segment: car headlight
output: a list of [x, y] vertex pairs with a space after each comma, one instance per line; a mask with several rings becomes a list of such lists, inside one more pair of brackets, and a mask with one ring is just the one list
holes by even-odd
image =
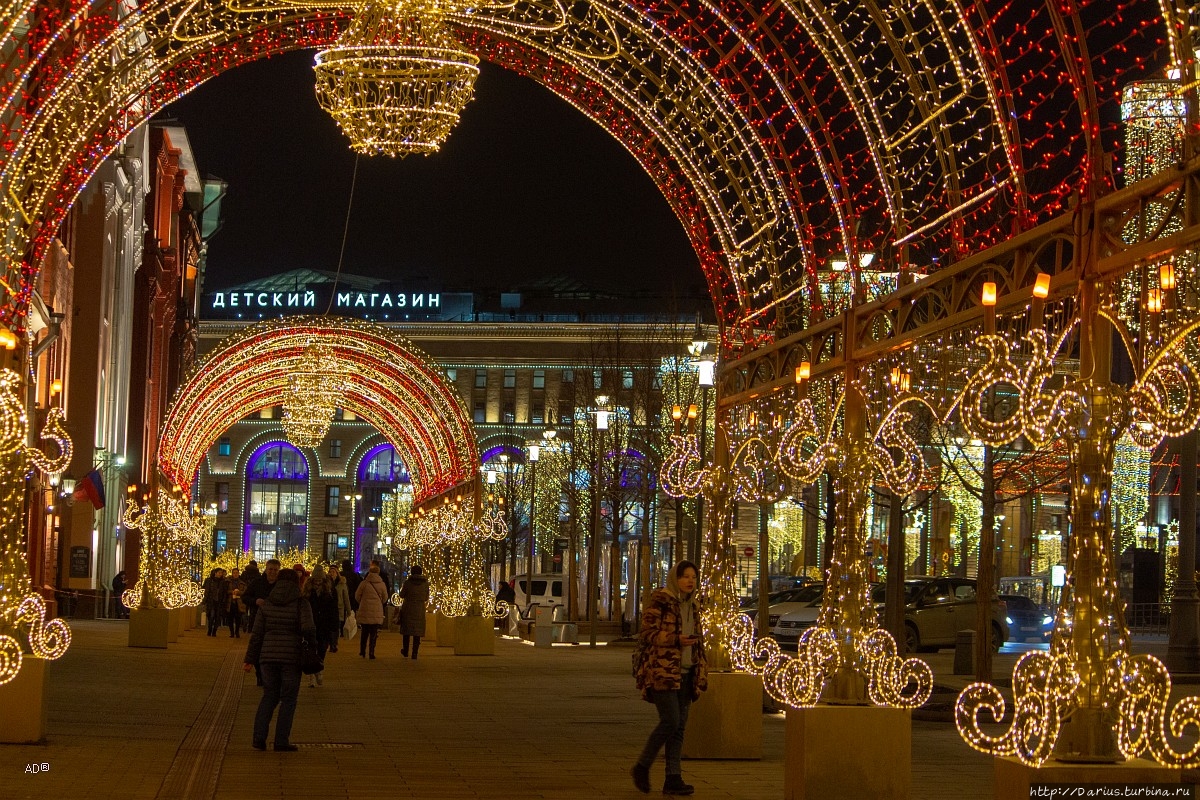
[[1014, 623], [1011, 617], [1006, 616], [1005, 620], [1008, 625], [1013, 625]]
[[1053, 625], [1053, 618], [1047, 615], [1043, 617], [1042, 624], [1045, 625]]

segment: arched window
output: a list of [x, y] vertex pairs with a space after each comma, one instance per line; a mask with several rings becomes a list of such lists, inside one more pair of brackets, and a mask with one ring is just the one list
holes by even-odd
[[384, 495], [406, 490], [411, 480], [406, 467], [391, 444], [385, 443], [373, 448], [365, 455], [358, 469], [356, 493], [361, 495], [361, 500], [356, 502], [356, 540], [359, 544], [357, 569], [374, 558], [379, 558], [387, 571], [390, 553], [384, 552], [378, 544], [379, 519], [382, 509]]
[[309, 469], [303, 454], [294, 447], [284, 442], [271, 442], [258, 448], [252, 455], [248, 463], [246, 484], [247, 498], [243, 548], [252, 551], [255, 559], [262, 562], [290, 549], [307, 547], [308, 487]]

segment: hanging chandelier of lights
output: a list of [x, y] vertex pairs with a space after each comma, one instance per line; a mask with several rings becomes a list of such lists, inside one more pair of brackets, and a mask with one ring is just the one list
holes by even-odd
[[352, 150], [365, 155], [405, 156], [413, 153], [428, 154], [436, 152], [457, 123], [462, 110], [472, 98], [479, 58], [463, 48], [445, 22], [446, 14], [460, 9], [453, 3], [421, 1], [405, 2], [390, 1], [366, 3], [332, 47], [318, 53], [315, 60], [316, 92], [320, 106], [331, 115], [350, 140]]
[[330, 348], [311, 343], [303, 352], [289, 381], [283, 397], [283, 427], [287, 440], [298, 447], [317, 447], [324, 440], [336, 411], [342, 400], [342, 384], [338, 360]]

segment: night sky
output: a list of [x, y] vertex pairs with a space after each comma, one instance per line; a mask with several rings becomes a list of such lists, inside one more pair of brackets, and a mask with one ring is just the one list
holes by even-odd
[[[345, 273], [385, 277], [441, 290], [515, 289], [547, 275], [566, 275], [597, 289], [704, 292], [703, 278], [683, 229], [648, 176], [614, 139], [564, 101], [532, 81], [484, 63], [473, 99], [439, 154], [401, 159], [361, 156], [343, 267]], [[223, 205], [224, 226], [210, 240], [206, 288], [214, 289], [301, 267], [334, 271], [338, 261], [355, 157], [335, 123], [318, 106], [313, 92], [312, 52], [297, 52], [241, 67], [215, 78], [165, 110], [158, 118], [174, 118], [187, 129], [199, 171], [230, 184]]]

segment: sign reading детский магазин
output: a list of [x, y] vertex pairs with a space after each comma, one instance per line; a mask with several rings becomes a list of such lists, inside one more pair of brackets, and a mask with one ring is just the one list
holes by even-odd
[[306, 314], [323, 313], [327, 308], [334, 314], [372, 319], [413, 320], [441, 320], [446, 321], [468, 319], [473, 312], [473, 295], [469, 293], [415, 292], [392, 290], [388, 287], [373, 288], [368, 291], [335, 289], [330, 286], [295, 290], [277, 290], [241, 287], [205, 293], [202, 315], [210, 319], [253, 319]]

